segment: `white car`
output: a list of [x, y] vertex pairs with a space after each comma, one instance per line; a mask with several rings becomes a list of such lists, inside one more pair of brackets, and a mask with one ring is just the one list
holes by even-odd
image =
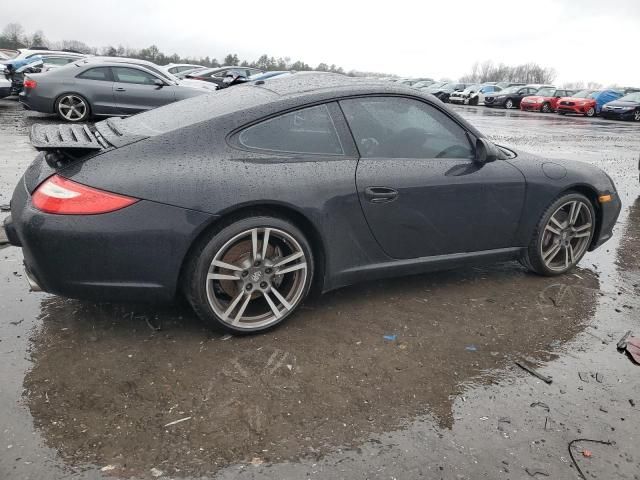
[[493, 85], [475, 84], [468, 87], [464, 90], [451, 93], [449, 99], [450, 103], [469, 105], [484, 105], [484, 96], [488, 93], [494, 93], [500, 91], [500, 87]]
[[194, 69], [201, 68], [207, 68], [201, 65], [189, 64], [178, 64], [170, 63], [160, 67], [165, 71], [174, 75], [181, 72]]
[[5, 69], [3, 65], [0, 65], [0, 98], [6, 97], [10, 95], [11, 91], [12, 82], [6, 78], [5, 73]]

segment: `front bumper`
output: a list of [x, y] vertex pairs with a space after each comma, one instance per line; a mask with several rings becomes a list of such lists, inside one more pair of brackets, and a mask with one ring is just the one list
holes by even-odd
[[571, 105], [573, 106], [558, 104], [556, 110], [558, 112], [585, 115], [590, 108], [592, 108], [592, 105]]
[[25, 268], [32, 282], [44, 291], [62, 296], [103, 301], [165, 301], [174, 298], [183, 261], [195, 237], [216, 217], [204, 213], [143, 200], [116, 212], [98, 215], [51, 215], [36, 210], [31, 203], [31, 197], [22, 180], [15, 190], [11, 203], [12, 214], [3, 223], [10, 243], [23, 249]]
[[620, 213], [622, 204], [618, 194], [614, 194], [611, 202], [600, 204], [599, 219], [599, 227], [595, 234], [595, 236], [589, 249], [590, 251], [596, 249], [610, 239], [613, 235], [613, 229], [616, 223]]
[[495, 97], [485, 97], [484, 104], [485, 106], [489, 107], [493, 107], [497, 106], [500, 107], [504, 107], [504, 105], [506, 101], [506, 97], [499, 98]]
[[449, 96], [449, 102], [453, 104], [467, 104], [469, 99], [468, 97], [456, 96]]
[[627, 120], [634, 120], [635, 118], [636, 110], [621, 111], [611, 110], [607, 110], [603, 109], [600, 114], [604, 118], [608, 119]]
[[537, 112], [541, 111], [543, 103], [527, 103], [521, 102], [520, 107], [521, 110], [526, 111], [533, 111]]

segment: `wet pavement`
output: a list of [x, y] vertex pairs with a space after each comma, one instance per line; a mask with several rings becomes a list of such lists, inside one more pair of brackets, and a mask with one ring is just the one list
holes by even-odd
[[[291, 321], [269, 334], [238, 338], [206, 331], [183, 304], [159, 307], [87, 303], [27, 291], [18, 248], [0, 248], [0, 479], [104, 478], [180, 478], [265, 479], [286, 478], [475, 479], [580, 478], [571, 454], [588, 479], [640, 479], [640, 367], [616, 350], [616, 342], [629, 329], [640, 335], [640, 207], [637, 161], [640, 154], [640, 124], [466, 107], [455, 109], [501, 144], [551, 157], [576, 159], [602, 166], [614, 179], [624, 204], [613, 240], [584, 258], [575, 273], [550, 279], [529, 274], [516, 262], [362, 284], [333, 292], [307, 303]], [[23, 111], [11, 100], [0, 101], [0, 204], [8, 204], [13, 187], [34, 155], [26, 136], [30, 124], [52, 119]], [[514, 365], [523, 360], [554, 381], [549, 385]]]

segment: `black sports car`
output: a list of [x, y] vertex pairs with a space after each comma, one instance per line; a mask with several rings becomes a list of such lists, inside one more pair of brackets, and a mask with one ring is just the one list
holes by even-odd
[[603, 107], [600, 113], [602, 117], [610, 119], [631, 120], [638, 122], [640, 122], [640, 92], [633, 93], [630, 93], [614, 101], [606, 103]]
[[538, 86], [511, 86], [493, 94], [485, 95], [484, 105], [488, 107], [500, 107], [508, 109], [515, 108], [519, 108], [522, 99], [528, 96], [533, 95], [537, 92], [540, 87]]
[[247, 84], [170, 105], [124, 119], [114, 118], [99, 122], [91, 129], [81, 125], [35, 125], [31, 142], [41, 151], [16, 187], [4, 228], [11, 243], [23, 249], [26, 271], [33, 288], [64, 296], [104, 300], [150, 301], [169, 300], [182, 291], [202, 320], [234, 332], [254, 332], [275, 326], [295, 310], [311, 289], [324, 292], [363, 280], [422, 272], [476, 262], [520, 260], [531, 270], [544, 275], [557, 275], [571, 270], [586, 252], [609, 240], [621, 206], [612, 180], [601, 170], [586, 163], [543, 159], [499, 147], [432, 96], [395, 83], [355, 80], [340, 75], [299, 73], [272, 79], [267, 85]]

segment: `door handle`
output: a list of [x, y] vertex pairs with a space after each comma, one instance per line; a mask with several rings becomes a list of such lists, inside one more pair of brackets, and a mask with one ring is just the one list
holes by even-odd
[[117, 88], [116, 87], [115, 91], [122, 92], [126, 91], [126, 89], [121, 87]]
[[388, 187], [367, 187], [364, 192], [366, 199], [372, 203], [381, 203], [390, 202], [394, 200], [398, 197], [398, 191], [392, 188]]

